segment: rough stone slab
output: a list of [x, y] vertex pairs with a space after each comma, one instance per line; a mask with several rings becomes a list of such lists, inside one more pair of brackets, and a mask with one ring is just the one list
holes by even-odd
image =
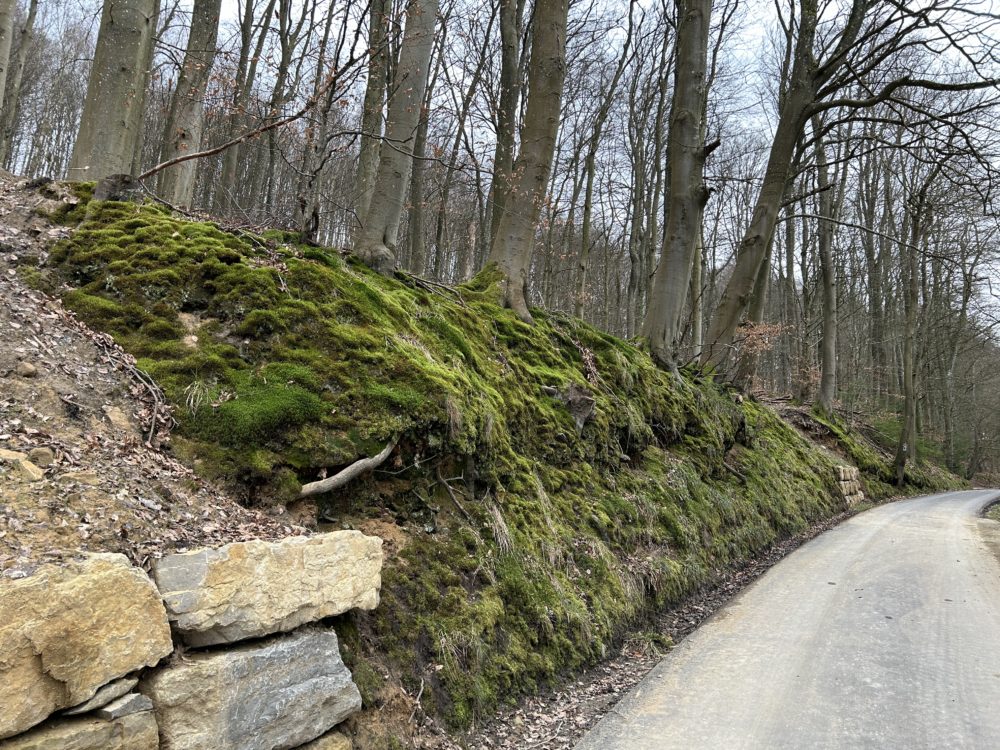
[[141, 690], [153, 700], [164, 750], [284, 750], [297, 747], [321, 735], [361, 708], [360, 694], [340, 656], [337, 638], [333, 631], [307, 630], [255, 644], [226, 650], [185, 654], [184, 658], [157, 671], [143, 681]]
[[138, 678], [124, 678], [108, 684], [98, 690], [94, 697], [82, 704], [64, 712], [67, 715], [77, 715], [88, 712], [105, 705], [131, 691], [138, 683]]
[[381, 580], [382, 540], [356, 531], [340, 531], [309, 537], [292, 537], [276, 542], [254, 541], [166, 556], [153, 564], [154, 578], [167, 606], [168, 616], [187, 645], [200, 646], [228, 643], [290, 630], [300, 625], [339, 614], [354, 608], [372, 609], [378, 605]]
[[106, 720], [113, 720], [153, 709], [153, 704], [147, 696], [137, 693], [129, 693], [98, 709], [94, 714], [99, 718]]
[[153, 712], [136, 713], [114, 721], [107, 721], [85, 717], [55, 721], [7, 740], [0, 740], [0, 750], [157, 750], [159, 746], [158, 731]]
[[28, 578], [0, 583], [0, 740], [31, 728], [56, 710], [87, 702], [107, 683], [145, 666], [152, 666], [174, 649], [163, 603], [149, 578], [120, 554], [90, 554], [84, 561], [60, 565], [45, 565]]
[[335, 731], [311, 742], [301, 746], [298, 750], [353, 750], [353, 745], [351, 740], [340, 732]]

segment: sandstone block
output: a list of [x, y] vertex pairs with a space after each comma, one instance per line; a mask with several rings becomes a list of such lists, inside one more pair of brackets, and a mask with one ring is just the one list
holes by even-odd
[[226, 650], [186, 654], [185, 658], [154, 673], [143, 681], [142, 691], [153, 700], [164, 750], [283, 750], [295, 748], [323, 734], [361, 707], [360, 694], [340, 656], [336, 634], [332, 631], [307, 630], [271, 640]]
[[157, 750], [159, 746], [157, 726], [153, 712], [136, 713], [114, 721], [89, 718], [64, 719], [47, 724], [7, 740], [0, 740], [0, 750]]
[[169, 618], [185, 642], [194, 646], [228, 643], [283, 631], [355, 608], [372, 609], [378, 605], [381, 580], [382, 540], [356, 531], [340, 531], [311, 537], [293, 537], [277, 542], [254, 541], [166, 556], [154, 564], [154, 578], [166, 604]]
[[170, 631], [163, 604], [149, 578], [120, 554], [95, 554], [78, 563], [42, 566], [33, 576], [0, 584], [0, 738], [10, 737], [37, 724], [54, 711], [88, 701], [109, 682], [145, 666], [152, 666], [173, 650]]

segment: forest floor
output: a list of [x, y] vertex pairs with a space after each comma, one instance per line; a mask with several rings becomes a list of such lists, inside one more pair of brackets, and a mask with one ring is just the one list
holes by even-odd
[[290, 521], [242, 507], [221, 488], [197, 477], [190, 469], [156, 449], [169, 439], [170, 411], [158, 392], [133, 366], [133, 360], [107, 336], [87, 328], [58, 301], [24, 285], [15, 266], [39, 261], [46, 247], [69, 231], [49, 223], [35, 212], [45, 199], [8, 175], [0, 175], [0, 380], [0, 578], [25, 578], [42, 562], [57, 562], [81, 551], [122, 552], [139, 566], [167, 551], [259, 538], [274, 539], [306, 531]]

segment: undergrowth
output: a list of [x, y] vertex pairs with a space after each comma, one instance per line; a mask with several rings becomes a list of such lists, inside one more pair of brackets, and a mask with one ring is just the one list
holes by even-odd
[[[377, 517], [401, 526], [406, 542], [384, 570], [382, 603], [374, 613], [349, 616], [340, 625], [367, 706], [379, 703], [385, 671], [413, 692], [425, 685], [421, 706], [459, 729], [515, 698], [600, 659], [650, 612], [714, 580], [721, 570], [843, 508], [832, 487], [835, 456], [816, 447], [763, 406], [740, 398], [723, 386], [688, 373], [679, 382], [657, 368], [642, 350], [569, 317], [536, 311], [536, 325], [527, 326], [499, 305], [496, 281], [488, 272], [453, 291], [380, 276], [332, 251], [300, 246], [282, 233], [232, 234], [213, 225], [179, 219], [158, 206], [86, 202], [63, 219], [80, 222], [72, 236], [52, 248], [46, 282], [87, 324], [110, 333], [158, 381], [177, 408], [176, 450], [205, 472], [244, 490], [248, 502], [286, 502], [322, 470], [333, 470], [400, 438], [393, 459], [374, 474], [323, 500], [324, 514], [344, 519]], [[572, 385], [594, 398], [594, 411], [580, 432], [560, 396]], [[846, 432], [837, 435], [869, 481], [883, 482], [882, 465]]]

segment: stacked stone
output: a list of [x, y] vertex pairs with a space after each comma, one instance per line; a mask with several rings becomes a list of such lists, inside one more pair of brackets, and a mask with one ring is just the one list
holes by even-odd
[[[382, 560], [381, 539], [346, 531], [269, 543], [257, 541], [167, 556], [153, 564], [153, 581], [120, 554], [92, 554], [71, 565], [44, 566], [33, 576], [0, 586], [0, 732], [0, 750], [283, 750], [302, 747], [318, 750], [350, 750], [350, 740], [332, 729], [362, 706], [360, 694], [340, 656], [336, 633], [317, 621], [355, 608], [372, 609], [378, 604]], [[162, 663], [174, 650], [171, 631], [185, 651]]]
[[864, 500], [864, 495], [860, 479], [860, 472], [856, 467], [850, 466], [835, 466], [835, 474], [839, 491], [849, 508], [856, 505]]

